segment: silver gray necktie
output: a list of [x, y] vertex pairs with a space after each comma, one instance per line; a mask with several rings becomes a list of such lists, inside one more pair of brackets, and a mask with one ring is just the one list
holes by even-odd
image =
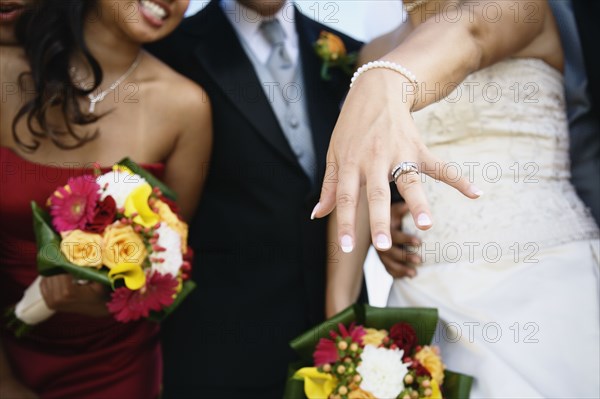
[[283, 131], [289, 144], [296, 156], [300, 165], [314, 184], [316, 169], [316, 159], [309, 127], [303, 122], [305, 114], [302, 102], [289, 100], [286, 95], [291, 87], [297, 86], [302, 82], [293, 82], [299, 76], [290, 56], [285, 47], [285, 33], [281, 24], [277, 19], [262, 22], [260, 29], [271, 46], [271, 50], [266, 66], [270, 73], [277, 83], [277, 94], [270, 98], [272, 107], [280, 120]]
[[281, 88], [293, 81], [295, 71], [291, 58], [285, 47], [285, 33], [281, 24], [277, 19], [266, 21], [264, 21], [260, 28], [264, 36], [271, 46], [271, 51], [267, 62], [267, 66], [270, 72], [280, 85]]

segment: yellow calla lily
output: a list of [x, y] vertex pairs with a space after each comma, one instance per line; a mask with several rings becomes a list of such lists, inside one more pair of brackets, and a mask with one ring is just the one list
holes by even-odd
[[137, 214], [133, 219], [134, 223], [147, 227], [152, 227], [160, 221], [159, 215], [154, 212], [150, 207], [148, 203], [149, 198], [152, 192], [152, 188], [149, 183], [144, 183], [132, 191], [126, 199], [125, 204], [125, 211], [124, 213], [126, 217], [131, 217], [132, 215]]
[[337, 380], [333, 375], [320, 372], [314, 366], [309, 368], [302, 368], [295, 373], [294, 378], [300, 379], [304, 379], [304, 385], [305, 393], [308, 399], [324, 399], [328, 398], [338, 384]]
[[146, 278], [145, 274], [140, 265], [135, 264], [131, 263], [119, 263], [109, 271], [108, 275], [112, 282], [120, 278], [124, 279], [125, 284], [128, 289], [133, 290], [138, 290], [142, 288], [146, 282]]
[[443, 398], [442, 395], [440, 388], [436, 380], [432, 379], [431, 382], [431, 388], [432, 392], [431, 396], [428, 397], [428, 399], [441, 399]]

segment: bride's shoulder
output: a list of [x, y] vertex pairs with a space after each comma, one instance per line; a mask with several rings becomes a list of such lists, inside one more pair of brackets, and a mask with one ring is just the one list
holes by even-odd
[[548, 3], [542, 3], [541, 8], [542, 22], [536, 35], [533, 36], [529, 43], [513, 55], [513, 57], [528, 58], [535, 58], [540, 59], [559, 71], [564, 71], [564, 52], [556, 19]]

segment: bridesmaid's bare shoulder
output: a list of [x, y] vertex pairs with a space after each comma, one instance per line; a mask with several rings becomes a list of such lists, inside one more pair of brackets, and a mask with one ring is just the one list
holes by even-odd
[[146, 53], [145, 56], [148, 63], [148, 76], [147, 81], [152, 81], [152, 87], [159, 93], [164, 94], [154, 99], [162, 104], [163, 109], [169, 109], [180, 115], [187, 116], [191, 113], [203, 112], [210, 108], [210, 103], [204, 89], [195, 82], [177, 72], [161, 61], [150, 54]]
[[0, 46], [0, 76], [4, 84], [17, 80], [21, 73], [27, 71], [29, 68], [23, 49], [17, 46]]
[[28, 96], [21, 88], [19, 78], [23, 72], [29, 71], [29, 67], [22, 48], [15, 46], [0, 46], [0, 92], [2, 96], [0, 110], [0, 145], [5, 146], [11, 146], [13, 142], [12, 135], [12, 125], [13, 119], [19, 109]]

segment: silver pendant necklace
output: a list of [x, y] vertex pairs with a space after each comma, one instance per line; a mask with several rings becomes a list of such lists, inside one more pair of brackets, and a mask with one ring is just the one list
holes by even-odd
[[[95, 95], [93, 93], [89, 93], [88, 96], [89, 102], [90, 102], [88, 110], [89, 114], [93, 114], [95, 110], [96, 104], [102, 101], [107, 95], [113, 91], [126, 79], [133, 73], [140, 63], [142, 55], [142, 52], [140, 51], [136, 58], [126, 72], [113, 83], [105, 90]], [[74, 68], [71, 70], [74, 71]]]

